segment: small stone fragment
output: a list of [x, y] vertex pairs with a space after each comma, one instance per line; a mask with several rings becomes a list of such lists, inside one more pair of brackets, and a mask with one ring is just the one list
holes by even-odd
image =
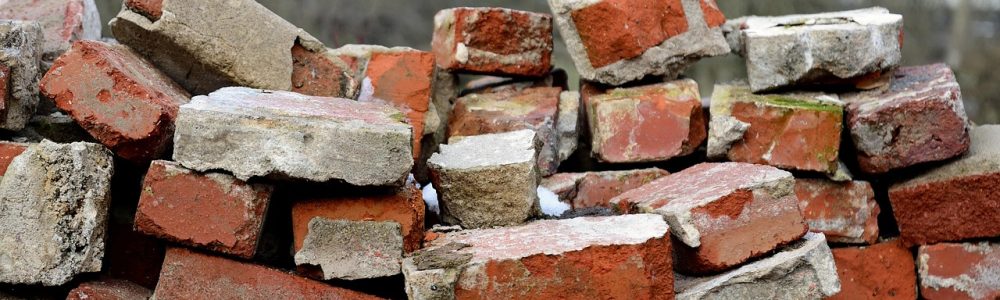
[[579, 120], [580, 114], [580, 94], [576, 91], [564, 91], [559, 94], [558, 111], [558, 115], [556, 121], [556, 130], [558, 135], [557, 160], [561, 162], [567, 160], [576, 150], [578, 146], [580, 133], [582, 126]]
[[296, 265], [309, 276], [324, 280], [337, 279], [350, 280], [390, 276], [399, 274], [403, 251], [403, 240], [400, 223], [389, 221], [363, 221], [333, 220], [322, 217], [313, 217], [308, 224], [308, 231], [303, 240], [301, 249], [297, 251], [294, 257]]
[[871, 244], [875, 243], [879, 237], [878, 216], [880, 209], [875, 200], [874, 192], [869, 182], [861, 181], [835, 182], [826, 179], [808, 178], [796, 178], [795, 192], [799, 200], [798, 204], [803, 216], [811, 231], [824, 233], [828, 241], [838, 243]]
[[439, 11], [434, 17], [434, 33], [431, 43], [437, 64], [440, 68], [451, 71], [487, 74], [538, 77], [543, 76], [551, 69], [551, 55], [553, 50], [552, 27], [552, 15], [501, 8], [479, 7], [459, 7]]

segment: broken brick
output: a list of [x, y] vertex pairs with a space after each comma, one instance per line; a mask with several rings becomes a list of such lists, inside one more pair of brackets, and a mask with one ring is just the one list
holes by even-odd
[[826, 179], [810, 178], [797, 178], [795, 185], [795, 192], [799, 200], [798, 204], [803, 216], [811, 231], [824, 233], [828, 241], [840, 243], [871, 244], [875, 243], [879, 237], [878, 216], [880, 209], [875, 200], [874, 192], [869, 182], [861, 181], [835, 182]]
[[551, 55], [553, 50], [552, 27], [552, 15], [501, 8], [477, 7], [459, 7], [439, 11], [434, 18], [434, 32], [431, 45], [436, 58], [436, 64], [444, 70], [486, 74], [538, 77], [547, 73], [551, 68]]
[[658, 168], [632, 170], [573, 173], [558, 173], [542, 179], [541, 185], [559, 195], [560, 200], [570, 204], [573, 209], [596, 207], [610, 207], [609, 200], [627, 191], [641, 186], [670, 173]]
[[98, 280], [81, 283], [78, 287], [70, 291], [67, 300], [86, 300], [90, 299], [101, 300], [120, 300], [147, 299], [152, 295], [152, 291], [146, 288], [131, 282], [125, 280], [109, 279]]
[[49, 63], [70, 48], [71, 43], [77, 40], [96, 40], [101, 38], [101, 21], [95, 1], [91, 0], [8, 0], [0, 4], [0, 19], [34, 21], [39, 23], [43, 34], [38, 37], [44, 36], [44, 42], [42, 46], [43, 60]]
[[308, 95], [330, 97], [353, 98], [352, 94], [356, 79], [349, 74], [345, 63], [338, 58], [327, 55], [327, 51], [311, 51], [296, 43], [291, 50], [293, 62], [291, 91]]
[[400, 266], [403, 254], [403, 238], [400, 224], [393, 221], [367, 221], [333, 220], [323, 217], [313, 217], [307, 224], [308, 230], [301, 242], [302, 246], [295, 254], [294, 259], [300, 273], [322, 280], [341, 279], [352, 280], [392, 276], [401, 273]]
[[1000, 244], [986, 242], [970, 243], [943, 243], [932, 245], [922, 246], [918, 249], [917, 262], [920, 281], [920, 296], [924, 299], [932, 300], [941, 299], [995, 299], [1000, 298], [1000, 285], [997, 281], [997, 272], [1000, 268]]
[[840, 279], [841, 289], [839, 293], [826, 299], [842, 299], [846, 300], [859, 299], [916, 299], [916, 267], [911, 252], [897, 240], [893, 240], [868, 246], [837, 248], [832, 249], [833, 256], [837, 267], [837, 272]]

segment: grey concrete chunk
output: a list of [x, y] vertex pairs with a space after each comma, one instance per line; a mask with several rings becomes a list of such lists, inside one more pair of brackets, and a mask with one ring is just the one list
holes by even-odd
[[403, 253], [403, 240], [400, 223], [388, 221], [363, 221], [333, 220], [321, 217], [316, 217], [309, 221], [309, 228], [301, 249], [294, 256], [295, 262], [301, 270], [318, 268], [318, 278], [323, 280], [338, 279], [350, 280], [390, 276], [399, 274]]
[[579, 132], [581, 129], [581, 125], [579, 121], [580, 113], [580, 93], [576, 91], [565, 91], [559, 94], [558, 110], [558, 114], [556, 122], [556, 129], [558, 136], [557, 158], [559, 162], [567, 160], [577, 148], [579, 141]]
[[39, 62], [42, 56], [43, 42], [43, 34], [41, 28], [37, 22], [1, 20], [0, 25], [0, 80], [3, 86], [0, 90], [1, 102], [0, 109], [4, 113], [0, 117], [0, 129], [21, 130], [34, 114], [39, 101], [39, 80], [43, 72], [39, 68]]

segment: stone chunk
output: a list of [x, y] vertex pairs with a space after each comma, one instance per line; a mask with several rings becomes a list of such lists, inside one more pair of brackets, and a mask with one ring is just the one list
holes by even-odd
[[446, 223], [460, 225], [464, 228], [475, 228], [518, 225], [530, 217], [539, 214], [540, 209], [537, 194], [537, 188], [539, 181], [539, 171], [536, 161], [541, 144], [533, 130], [520, 130], [504, 133], [470, 136], [451, 140], [449, 145], [441, 145], [440, 152], [433, 155], [428, 161], [431, 172], [433, 184], [438, 193], [442, 219]]
[[578, 147], [580, 134], [583, 122], [579, 121], [581, 113], [580, 107], [581, 103], [579, 91], [564, 91], [559, 94], [558, 110], [558, 114], [555, 125], [557, 134], [558, 145], [556, 151], [557, 161], [561, 162], [566, 160], [575, 152]]
[[0, 183], [0, 272], [0, 282], [14, 284], [39, 284], [47, 286], [63, 285], [80, 273], [100, 271], [104, 254], [105, 236], [110, 200], [110, 187], [113, 170], [113, 158], [107, 149], [97, 144], [87, 143], [57, 144], [46, 140], [28, 148], [11, 162]]
[[916, 278], [916, 268], [911, 251], [896, 240], [866, 246], [832, 249], [841, 285], [840, 293], [825, 299], [841, 300], [868, 299], [917, 299]]
[[589, 97], [586, 103], [586, 109], [590, 131], [592, 153], [598, 160], [614, 163], [626, 163], [660, 161], [693, 153], [706, 138], [706, 124], [696, 81], [683, 79], [665, 83], [638, 87], [613, 89], [603, 94]]
[[627, 191], [642, 186], [656, 179], [670, 174], [666, 171], [658, 168], [632, 170], [573, 173], [558, 173], [542, 179], [540, 186], [547, 188], [557, 194], [562, 202], [569, 203], [573, 209], [596, 207], [610, 207], [609, 200]]
[[546, 74], [551, 68], [551, 55], [553, 50], [552, 27], [552, 15], [501, 8], [479, 7], [459, 7], [439, 11], [434, 18], [434, 32], [431, 44], [438, 66], [444, 70], [487, 74], [540, 77]]
[[86, 300], [90, 299], [101, 300], [124, 300], [147, 299], [152, 295], [152, 291], [144, 287], [128, 281], [115, 279], [105, 279], [81, 283], [78, 287], [70, 291], [67, 300]]
[[671, 265], [671, 243], [668, 233], [668, 227], [660, 216], [646, 214], [606, 217], [585, 217], [562, 220], [542, 220], [515, 227], [469, 230], [443, 234], [426, 249], [418, 252], [404, 261], [403, 270], [406, 280], [406, 291], [410, 299], [556, 299], [569, 297], [584, 299], [672, 299], [674, 287]]
[[66, 112], [94, 137], [121, 157], [138, 162], [147, 161], [159, 158], [169, 149], [174, 129], [174, 124], [179, 106], [190, 101], [190, 95], [150, 63], [125, 46], [95, 41], [78, 41], [56, 61], [41, 82], [41, 91], [47, 97], [55, 100], [57, 107]]
[[845, 95], [841, 98], [847, 103], [847, 127], [852, 137], [861, 169], [869, 173], [881, 173], [925, 162], [945, 160], [963, 154], [969, 147], [969, 123], [963, 103], [959, 86], [952, 71], [944, 63], [924, 66], [899, 68], [892, 76], [891, 82], [886, 90], [875, 90]]
[[135, 230], [163, 239], [182, 244], [246, 258], [252, 258], [256, 251], [264, 221], [264, 215], [268, 205], [273, 188], [266, 184], [249, 184], [224, 173], [200, 173], [189, 170], [172, 161], [153, 161], [145, 177], [135, 219]]
[[308, 232], [303, 239], [301, 248], [296, 252], [294, 259], [301, 272], [321, 280], [342, 279], [350, 280], [390, 276], [399, 274], [403, 251], [403, 238], [400, 224], [392, 221], [363, 221], [333, 220], [322, 217], [314, 217], [308, 223]]
[[772, 255], [721, 274], [704, 277], [693, 277], [677, 276], [677, 300], [712, 299], [820, 299], [839, 293], [841, 287], [834, 259], [822, 233], [807, 233], [802, 239]]
[[177, 121], [173, 158], [187, 168], [199, 171], [223, 169], [231, 172], [242, 181], [255, 176], [289, 177], [318, 181], [341, 180], [353, 185], [372, 186], [401, 185], [413, 165], [411, 150], [411, 127], [402, 122], [403, 117], [398, 110], [381, 104], [356, 102], [347, 99], [307, 96], [290, 92], [258, 90], [239, 87], [222, 88], [206, 96], [197, 96], [188, 104], [181, 106]]
[[828, 241], [839, 243], [870, 244], [875, 243], [879, 237], [878, 216], [880, 209], [875, 200], [874, 192], [869, 182], [861, 181], [835, 182], [823, 179], [809, 178], [797, 178], [795, 185], [795, 192], [799, 201], [798, 204], [803, 216], [811, 231], [824, 233]]
[[[39, 70], [39, 61], [42, 55], [43, 45], [43, 36], [42, 29], [37, 22], [2, 20], [0, 24], [0, 88], [0, 128], [13, 131], [21, 130], [34, 114], [39, 101], [38, 95], [39, 91], [38, 84], [42, 71]], [[4, 9], [25, 1], [0, 3], [0, 15], [13, 13]]]
[[855, 84], [880, 75], [896, 67], [900, 63], [903, 34], [903, 19], [901, 15], [893, 14], [881, 7], [814, 14], [771, 17], [750, 16], [728, 21], [724, 30], [733, 52], [740, 54], [745, 58], [750, 88], [753, 92], [757, 92], [798, 85]]
[[740, 163], [702, 163], [679, 172], [665, 176], [613, 198], [610, 203], [625, 213], [653, 213], [662, 215], [671, 227], [671, 232], [680, 242], [675, 249], [678, 260], [676, 268], [680, 273], [703, 274], [726, 270], [752, 259], [763, 256], [780, 246], [793, 242], [803, 236], [808, 229], [797, 206], [797, 198], [793, 191], [794, 179], [790, 173], [768, 166]]
[[713, 0], [548, 0], [562, 37], [581, 77], [585, 79], [611, 85], [619, 85], [651, 75], [673, 79], [683, 72], [686, 67], [704, 57], [716, 56], [730, 53], [720, 26], [725, 19]]
[[125, 1], [121, 11], [110, 23], [113, 35], [119, 41], [140, 53], [193, 94], [203, 95], [223, 87], [236, 86], [276, 90], [289, 90], [293, 88], [292, 82], [294, 65], [293, 49], [297, 44], [306, 50], [319, 53], [325, 51], [325, 47], [317, 40], [301, 29], [286, 21], [253, 0], [207, 0], [203, 1]]
[[1000, 147], [1000, 125], [975, 126], [970, 130], [971, 144], [969, 150], [962, 158], [928, 171], [909, 180], [898, 183], [889, 188], [889, 198], [895, 218], [899, 227], [901, 240], [908, 245], [933, 243], [1000, 236], [1000, 206], [996, 204], [1000, 196]]
[[843, 120], [843, 105], [836, 96], [816, 93], [752, 94], [745, 83], [715, 84], [711, 100], [709, 129], [707, 150], [709, 158], [721, 158], [733, 161], [770, 165], [785, 169], [822, 172], [833, 176], [841, 170], [838, 158]]
[[920, 281], [920, 294], [923, 299], [933, 300], [940, 299], [995, 299], [1000, 297], [1000, 244], [984, 242], [978, 243], [944, 243], [920, 247], [917, 256], [917, 262]]
[[38, 37], [40, 39], [44, 37], [44, 42], [41, 46], [41, 56], [34, 59], [36, 63], [41, 59], [48, 64], [65, 51], [69, 49], [72, 42], [78, 40], [96, 40], [101, 38], [101, 20], [94, 0], [8, 0], [0, 4], [0, 19], [32, 21], [37, 22], [41, 27]]

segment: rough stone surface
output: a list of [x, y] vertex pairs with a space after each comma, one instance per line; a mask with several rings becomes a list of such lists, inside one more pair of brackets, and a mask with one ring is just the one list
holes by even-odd
[[490, 229], [468, 230], [444, 234], [430, 244], [428, 248], [416, 253], [404, 261], [403, 272], [406, 278], [406, 292], [411, 299], [556, 299], [569, 297], [585, 299], [672, 299], [674, 282], [671, 267], [671, 244], [666, 224], [660, 216], [644, 214], [607, 217], [585, 217], [563, 220], [540, 220], [522, 226]]
[[561, 162], [569, 158], [577, 149], [579, 142], [579, 136], [582, 129], [581, 122], [579, 121], [580, 113], [580, 94], [576, 91], [564, 91], [559, 94], [558, 111], [558, 115], [556, 121], [556, 127], [558, 146], [556, 150], [557, 160]]
[[178, 107], [190, 101], [190, 95], [154, 66], [125, 46], [95, 41], [77, 41], [72, 48], [59, 58], [41, 81], [41, 92], [49, 98], [54, 99], [57, 107], [66, 112], [94, 137], [118, 155], [133, 161], [147, 161], [161, 157], [170, 148]]
[[308, 232], [305, 236], [301, 248], [295, 254], [294, 259], [301, 272], [321, 280], [340, 279], [350, 280], [390, 276], [399, 274], [403, 251], [403, 238], [400, 224], [392, 221], [363, 221], [333, 220], [322, 217], [314, 217], [308, 223]]
[[889, 13], [885, 8], [875, 7], [866, 9], [803, 15], [791, 15], [775, 17], [764, 17], [752, 16], [731, 20], [725, 24], [724, 30], [733, 52], [744, 56], [751, 90], [757, 92], [795, 85], [813, 85], [846, 83], [853, 84], [873, 75], [877, 76], [896, 67], [900, 63], [903, 34], [903, 19], [901, 15]]
[[173, 158], [187, 168], [202, 171], [221, 169], [231, 172], [242, 181], [255, 176], [289, 177], [318, 181], [341, 180], [354, 185], [378, 186], [402, 184], [412, 166], [410, 127], [402, 122], [403, 117], [399, 111], [391, 107], [373, 103], [361, 103], [345, 99], [308, 96], [290, 92], [257, 90], [246, 88], [233, 87], [221, 89], [206, 96], [197, 96], [188, 104], [181, 106], [176, 123]]
[[446, 141], [448, 132], [447, 128], [451, 113], [452, 105], [457, 99], [459, 92], [459, 79], [457, 75], [436, 68], [434, 74], [435, 79], [433, 83], [431, 103], [428, 108], [428, 112], [425, 116], [425, 135], [421, 140], [421, 157], [415, 162], [413, 173], [418, 182], [427, 184], [426, 183], [430, 182], [430, 177], [426, 162], [433, 153], [437, 152], [439, 145]]
[[246, 258], [252, 258], [256, 251], [266, 212], [273, 188], [265, 183], [249, 184], [224, 173], [199, 173], [183, 168], [177, 163], [157, 160], [152, 162], [145, 177], [134, 224], [137, 231], [182, 244]]
[[540, 178], [536, 160], [541, 143], [533, 130], [519, 130], [510, 132], [463, 137], [457, 140], [453, 138], [448, 145], [441, 145], [440, 152], [433, 155], [427, 162], [431, 170], [433, 186], [437, 191], [443, 221], [450, 224], [460, 225], [464, 228], [475, 228], [516, 225], [522, 223], [528, 218], [539, 213], [539, 204], [537, 194], [537, 188]]
[[863, 181], [835, 182], [823, 179], [807, 178], [797, 178], [795, 185], [795, 192], [799, 201], [798, 204], [803, 216], [811, 231], [824, 233], [828, 241], [840, 243], [871, 244], [875, 243], [879, 237], [878, 216], [880, 209], [875, 200], [875, 195], [870, 183]]
[[702, 163], [679, 172], [665, 176], [613, 198], [610, 202], [621, 211], [628, 213], [655, 213], [663, 216], [671, 228], [671, 233], [680, 241], [675, 248], [678, 263], [676, 269], [680, 272], [691, 274], [704, 274], [726, 270], [752, 259], [763, 256], [782, 245], [793, 242], [803, 236], [808, 229], [797, 206], [797, 198], [793, 191], [794, 179], [790, 173], [768, 166], [740, 163]]
[[152, 295], [152, 291], [146, 288], [131, 282], [123, 280], [111, 279], [99, 280], [81, 283], [78, 287], [70, 291], [67, 300], [86, 300], [90, 299], [101, 300], [126, 300], [147, 299]]
[[841, 289], [839, 293], [828, 298], [833, 300], [878, 299], [917, 299], [916, 276], [916, 269], [911, 251], [896, 240], [892, 240], [868, 246], [841, 248], [834, 248], [832, 251], [841, 285]]
[[19, 143], [3, 141], [0, 141], [0, 176], [3, 176], [10, 165], [16, 157], [24, 152], [31, 145], [29, 144]]
[[706, 138], [706, 126], [697, 83], [689, 78], [660, 84], [629, 88], [614, 89], [602, 94], [589, 97], [586, 104], [592, 154], [600, 161], [618, 163], [661, 161], [693, 153]]
[[277, 90], [289, 90], [293, 88], [292, 82], [294, 65], [292, 51], [294, 45], [301, 45], [304, 49], [315, 52], [326, 51], [322, 43], [253, 0], [207, 0], [203, 1], [156, 1], [160, 5], [135, 5], [149, 1], [126, 1], [118, 15], [109, 23], [116, 39], [146, 57], [172, 78], [194, 94], [206, 94], [223, 87], [236, 86]]
[[553, 50], [552, 27], [552, 15], [501, 8], [475, 7], [459, 7], [439, 11], [434, 18], [434, 34], [431, 42], [437, 65], [444, 70], [487, 74], [540, 77], [546, 74], [551, 68], [551, 55]]
[[552, 191], [558, 195], [560, 200], [570, 204], [572, 209], [580, 209], [594, 207], [610, 207], [609, 200], [627, 191], [642, 186], [656, 179], [669, 174], [667, 171], [657, 168], [631, 170], [573, 173], [558, 173], [542, 179], [540, 185]]
[[78, 40], [95, 40], [101, 38], [101, 22], [97, 7], [93, 0], [8, 0], [0, 4], [0, 19], [34, 21], [40, 24], [42, 31], [38, 38], [44, 37], [44, 42], [41, 46], [42, 56], [34, 60], [42, 59], [46, 62], [51, 62], [69, 48], [72, 42]]
[[153, 295], [153, 299], [258, 299], [262, 300], [275, 299], [379, 299], [368, 295], [296, 276], [282, 271], [251, 264], [208, 255], [181, 248], [172, 248], [167, 251], [159, 281]]
[[104, 254], [106, 224], [110, 202], [110, 183], [113, 170], [113, 160], [109, 151], [99, 144], [85, 143], [60, 144], [44, 141], [30, 147], [12, 161], [0, 182], [0, 258], [0, 282], [16, 284], [37, 284], [52, 286], [64, 284], [80, 273], [100, 271]]
[[[39, 102], [38, 93], [38, 82], [43, 71], [39, 71], [39, 61], [42, 55], [43, 43], [43, 36], [42, 29], [37, 22], [2, 20], [0, 24], [0, 85], [4, 86], [0, 92], [0, 129], [13, 130], [21, 130], [33, 115]], [[0, 4], [0, 16], [11, 13], [8, 9], [16, 4], [8, 2]]]
[[920, 293], [922, 298], [930, 300], [943, 299], [995, 299], [1000, 297], [1000, 244], [984, 242], [978, 243], [944, 243], [920, 247], [917, 256], [917, 262], [920, 281]]
[[770, 256], [742, 266], [734, 270], [708, 277], [677, 277], [676, 294], [678, 300], [701, 299], [820, 299], [836, 294], [841, 288], [834, 259], [822, 233], [807, 233], [803, 239]]
[[62, 112], [54, 112], [49, 114], [32, 116], [23, 129], [15, 133], [11, 139], [15, 141], [24, 142], [39, 142], [46, 139], [59, 143], [68, 143], [80, 141], [99, 143], [70, 116]]
[[945, 160], [962, 154], [969, 148], [969, 123], [962, 101], [960, 88], [950, 68], [942, 63], [924, 66], [899, 68], [892, 76], [888, 89], [868, 91], [846, 95], [841, 98], [847, 103], [847, 126], [855, 146], [859, 164], [862, 170], [869, 173], [881, 173], [925, 162]]
[[724, 18], [717, 8], [714, 0], [657, 0], [653, 1], [635, 0], [548, 0], [549, 5], [555, 17], [555, 22], [580, 75], [584, 79], [612, 85], [618, 85], [650, 75], [675, 78], [689, 65], [704, 57], [716, 56], [729, 53], [729, 49], [719, 24], [719, 17]]
[[901, 240], [909, 245], [1000, 236], [1000, 208], [996, 199], [1000, 199], [1000, 147], [1000, 125], [985, 125], [972, 128], [970, 132], [971, 142], [969, 152], [959, 159], [921, 174], [912, 179], [895, 184], [889, 188], [889, 198], [895, 218], [899, 227]]
[[745, 83], [716, 84], [711, 98], [709, 131], [707, 150], [709, 157], [727, 159], [732, 161], [765, 164], [787, 169], [821, 172], [833, 175], [841, 171], [838, 158], [843, 120], [843, 105], [836, 96], [816, 93], [752, 94]]

